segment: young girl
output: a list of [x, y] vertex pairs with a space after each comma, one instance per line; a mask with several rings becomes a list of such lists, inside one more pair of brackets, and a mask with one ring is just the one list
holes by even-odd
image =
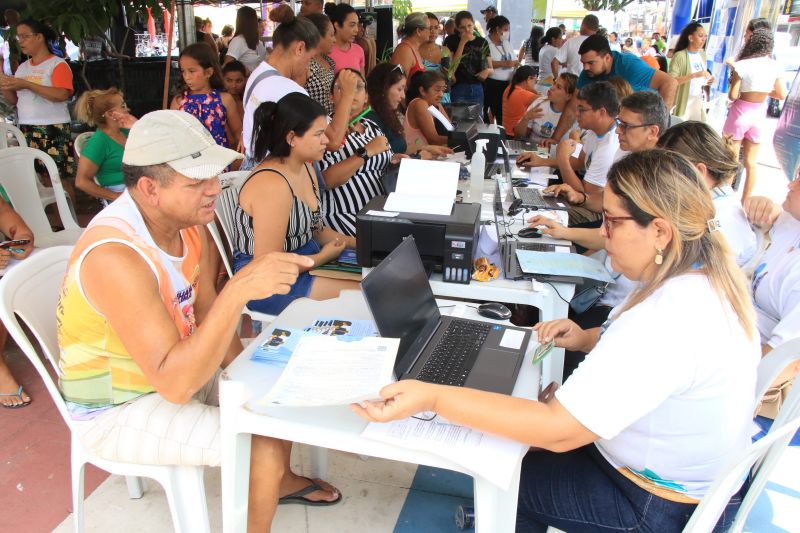
[[365, 59], [364, 50], [354, 41], [358, 33], [358, 14], [353, 7], [347, 4], [336, 4], [328, 3], [325, 8], [325, 13], [331, 19], [335, 32], [336, 41], [329, 55], [336, 64], [335, 73], [344, 68], [351, 68], [359, 71], [363, 76], [365, 72]]
[[224, 86], [226, 90], [234, 99], [240, 117], [243, 117], [244, 112], [243, 105], [243, 95], [247, 80], [247, 68], [240, 62], [234, 60], [224, 65], [222, 69]]
[[411, 80], [407, 96], [409, 101], [406, 113], [405, 135], [408, 146], [438, 145], [446, 147], [448, 138], [443, 125], [439, 121], [434, 119], [434, 115], [430, 112], [429, 107], [434, 106], [445, 118], [449, 120], [447, 113], [442, 105], [442, 99], [447, 89], [446, 77], [440, 72], [434, 70], [415, 74]]
[[[254, 117], [253, 146], [256, 160], [263, 161], [246, 180], [239, 193], [239, 202], [234, 214], [235, 224], [234, 269], [238, 271], [256, 257], [276, 251], [290, 252], [310, 256], [316, 266], [335, 260], [345, 248], [355, 248], [355, 239], [323, 226], [319, 192], [311, 162], [322, 160], [328, 140], [324, 132], [327, 126], [326, 115], [322, 106], [306, 95], [294, 92], [283, 97], [277, 102], [264, 102], [257, 109]], [[262, 300], [254, 300], [247, 303], [250, 309], [269, 314], [278, 314], [295, 299], [305, 297], [320, 300], [335, 297], [344, 289], [359, 290], [358, 282], [311, 276], [308, 272], [301, 272], [287, 295], [275, 295]]]
[[184, 48], [179, 60], [183, 83], [179, 86], [178, 93], [173, 99], [170, 108], [184, 111], [193, 115], [204, 124], [219, 145], [226, 147], [237, 147], [242, 129], [242, 117], [239, 113], [236, 103], [231, 95], [222, 91], [224, 85], [217, 60], [212, 50], [204, 43], [196, 43]]
[[758, 151], [762, 138], [762, 126], [766, 112], [768, 97], [779, 99], [785, 98], [786, 92], [780, 64], [772, 57], [774, 38], [770, 30], [761, 28], [755, 30], [744, 46], [732, 68], [730, 80], [729, 98], [735, 101], [731, 104], [722, 133], [731, 137], [734, 142], [737, 158], [740, 148], [744, 148], [744, 164], [746, 175], [742, 195], [743, 200], [750, 196], [756, 181]]
[[516, 126], [525, 114], [528, 107], [538, 95], [534, 89], [536, 81], [536, 73], [534, 68], [529, 65], [523, 65], [515, 71], [509, 85], [502, 93], [502, 108], [504, 110], [502, 117], [502, 124], [508, 133], [512, 135]]
[[533, 101], [524, 115], [514, 128], [514, 136], [519, 139], [529, 138], [535, 143], [552, 137], [556, 126], [564, 109], [576, 90], [577, 76], [568, 72], [564, 72], [556, 78], [555, 82], [549, 90], [546, 97], [541, 97]]

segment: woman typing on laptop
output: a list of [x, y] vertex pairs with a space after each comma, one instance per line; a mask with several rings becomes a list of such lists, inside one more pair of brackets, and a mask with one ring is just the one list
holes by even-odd
[[[549, 525], [568, 531], [592, 531], [605, 528], [644, 531], [681, 531], [697, 504], [721, 472], [749, 443], [748, 430], [753, 411], [756, 370], [760, 355], [754, 312], [745, 280], [720, 232], [716, 230], [714, 208], [707, 187], [691, 163], [678, 154], [656, 150], [631, 154], [611, 167], [603, 200], [603, 233], [614, 270], [639, 284], [602, 327], [584, 331], [566, 318], [536, 325], [540, 342], [590, 352], [585, 360], [555, 395], [540, 402], [471, 390], [403, 380], [382, 389], [384, 401], [352, 407], [368, 420], [389, 421], [431, 410], [452, 421], [522, 442], [541, 449], [527, 453], [522, 466], [516, 531], [545, 531]], [[722, 522], [731, 521], [744, 489], [731, 499]]]

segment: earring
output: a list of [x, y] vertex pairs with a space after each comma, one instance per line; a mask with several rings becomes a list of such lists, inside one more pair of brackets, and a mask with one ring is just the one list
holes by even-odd
[[657, 249], [657, 253], [655, 257], [655, 264], [660, 266], [663, 262], [663, 250], [659, 249]]

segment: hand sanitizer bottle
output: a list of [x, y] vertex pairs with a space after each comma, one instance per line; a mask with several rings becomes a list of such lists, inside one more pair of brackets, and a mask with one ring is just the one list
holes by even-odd
[[489, 139], [478, 139], [476, 143], [475, 151], [472, 156], [470, 170], [469, 202], [476, 203], [480, 203], [482, 198], [483, 186], [486, 165], [484, 152]]

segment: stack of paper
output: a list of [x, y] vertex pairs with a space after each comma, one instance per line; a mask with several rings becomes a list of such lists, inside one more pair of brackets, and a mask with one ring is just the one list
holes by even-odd
[[403, 447], [424, 451], [450, 459], [472, 473], [487, 479], [494, 484], [504, 489], [508, 488], [518, 464], [527, 447], [519, 443], [480, 432], [466, 427], [440, 422], [435, 419], [430, 421], [410, 418], [389, 423], [370, 423], [362, 433], [362, 437]]
[[460, 165], [452, 162], [428, 161], [406, 158], [401, 160], [400, 168], [395, 192], [390, 193], [384, 205], [384, 211], [390, 211], [442, 215], [450, 215], [452, 211], [457, 189]]
[[526, 273], [553, 276], [562, 276], [586, 278], [609, 283], [613, 282], [613, 278], [603, 264], [595, 259], [574, 253], [560, 253], [544, 252], [516, 249], [516, 255], [519, 261], [521, 270]]
[[380, 389], [393, 381], [393, 370], [400, 339], [369, 337], [358, 340], [327, 336], [303, 336], [297, 344], [286, 368], [271, 390], [261, 399], [257, 401], [256, 405], [304, 407], [345, 405], [366, 400], [378, 399]]

